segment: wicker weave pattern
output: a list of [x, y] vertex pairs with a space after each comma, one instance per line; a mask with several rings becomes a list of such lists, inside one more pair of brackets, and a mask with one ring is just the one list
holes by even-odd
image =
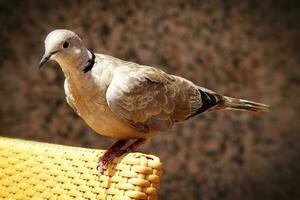
[[93, 199], [103, 199], [107, 200], [128, 199], [156, 199], [161, 175], [161, 164], [158, 158], [154, 156], [137, 153], [131, 153], [119, 158], [115, 159], [113, 163], [108, 166], [103, 175], [99, 176], [96, 167], [99, 156], [105, 151], [42, 143], [25, 141], [0, 137], [0, 199]]

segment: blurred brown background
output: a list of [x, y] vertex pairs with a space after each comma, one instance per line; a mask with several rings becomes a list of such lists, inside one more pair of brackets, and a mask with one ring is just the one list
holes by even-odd
[[37, 64], [43, 52], [43, 41], [48, 32], [57, 28], [68, 28], [78, 33], [92, 51], [107, 54], [143, 64], [158, 66], [170, 73], [183, 76], [202, 86], [209, 88], [224, 94], [262, 102], [272, 105], [271, 113], [263, 115], [235, 112], [217, 112], [199, 116], [178, 125], [168, 132], [157, 136], [145, 145], [142, 151], [159, 156], [164, 164], [164, 174], [160, 191], [160, 199], [205, 199], [209, 200], [220, 199], [300, 199], [300, 169], [300, 112], [299, 90], [300, 80], [300, 7], [298, 1], [238, 1], [198, 1], [194, 0], [162, 1], [34, 1], [6, 1], [0, 0], [0, 52], [0, 81], [1, 89], [0, 102], [1, 106], [0, 135], [70, 145], [105, 149], [114, 141], [96, 134], [66, 105], [63, 88], [64, 76], [56, 63], [50, 63], [42, 70], [38, 70]]

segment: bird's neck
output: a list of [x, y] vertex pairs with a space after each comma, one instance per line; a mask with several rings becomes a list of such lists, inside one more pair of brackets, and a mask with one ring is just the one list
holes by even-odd
[[82, 77], [86, 77], [82, 71], [82, 66], [86, 65], [88, 63], [92, 56], [91, 52], [86, 49], [82, 49], [77, 55], [78, 56], [72, 56], [72, 58], [65, 58], [62, 60], [58, 60], [58, 62], [62, 69], [66, 78], [77, 79], [79, 82]]
[[[68, 90], [73, 94], [71, 95], [75, 96], [82, 101], [81, 104], [84, 105], [94, 101], [94, 97], [97, 97], [97, 103], [100, 104], [104, 104], [106, 103], [105, 96], [106, 88], [106, 84], [102, 84], [100, 80], [98, 85], [95, 83], [95, 79], [92, 74], [91, 70], [87, 72], [82, 71], [82, 66], [87, 64], [86, 63], [93, 57], [91, 52], [87, 52], [86, 56], [84, 57], [83, 62], [79, 62], [74, 66], [67, 65], [61, 67], [64, 73], [68, 87]], [[77, 69], [80, 69], [78, 70], [74, 70], [73, 67]]]

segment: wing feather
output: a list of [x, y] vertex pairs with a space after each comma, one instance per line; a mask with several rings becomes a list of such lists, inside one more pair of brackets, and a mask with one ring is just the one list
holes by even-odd
[[164, 131], [169, 129], [175, 122], [183, 120], [197, 109], [199, 105], [199, 94], [195, 85], [185, 79], [167, 74], [156, 68], [145, 66], [136, 65], [132, 64], [118, 67], [115, 71], [111, 82], [107, 90], [106, 97], [109, 108], [120, 118], [126, 121], [138, 130], [148, 131], [151, 129], [159, 131]]

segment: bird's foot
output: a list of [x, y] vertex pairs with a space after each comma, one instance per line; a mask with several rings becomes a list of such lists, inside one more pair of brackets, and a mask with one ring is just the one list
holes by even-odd
[[122, 156], [125, 152], [126, 154], [126, 150], [118, 149], [114, 151], [109, 151], [109, 150], [101, 157], [99, 157], [99, 162], [97, 166], [97, 170], [102, 174], [105, 169], [106, 165], [114, 159], [114, 158]]
[[121, 149], [122, 147], [126, 145], [126, 143], [130, 140], [120, 140], [118, 141], [114, 144], [106, 151], [102, 157], [99, 157], [99, 162], [97, 166], [97, 170], [99, 171], [100, 175], [104, 172], [106, 165], [114, 159], [114, 158], [119, 157], [126, 153], [135, 151], [135, 150], [147, 140], [144, 139], [138, 139], [130, 145], [124, 149]]
[[97, 166], [97, 170], [102, 174], [105, 168], [105, 165], [112, 160], [115, 156], [114, 157], [114, 152], [115, 152], [123, 147], [129, 140], [119, 140], [111, 146], [103, 155], [104, 156], [99, 157], [99, 162]]
[[96, 168], [99, 173], [99, 175], [102, 175], [104, 171], [105, 167], [104, 161], [103, 163], [101, 160], [100, 160], [97, 166], [97, 168]]

